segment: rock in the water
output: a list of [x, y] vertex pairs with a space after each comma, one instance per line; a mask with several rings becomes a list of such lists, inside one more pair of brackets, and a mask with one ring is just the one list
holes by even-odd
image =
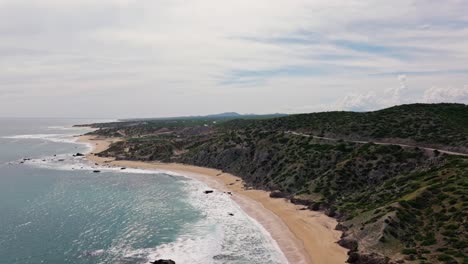
[[212, 193], [215, 191], [211, 190], [207, 190], [203, 192], [206, 194]]
[[125, 170], [127, 168], [123, 167], [122, 166], [121, 170]]
[[157, 260], [153, 262], [150, 263], [152, 264], [176, 264], [175, 261], [171, 260], [168, 260], [160, 259], [158, 260]]
[[93, 173], [100, 173], [102, 171], [98, 170], [93, 170]]
[[82, 156], [86, 156], [84, 154], [80, 153], [76, 153], [74, 156], [78, 157]]
[[235, 215], [232, 213], [228, 213], [228, 215], [233, 216]]

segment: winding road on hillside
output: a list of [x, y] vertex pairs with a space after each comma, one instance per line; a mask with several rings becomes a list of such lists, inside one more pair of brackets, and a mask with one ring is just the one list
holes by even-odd
[[284, 133], [295, 135], [297, 136], [310, 137], [318, 139], [328, 140], [333, 141], [337, 141], [341, 140], [349, 142], [362, 144], [371, 143], [379, 145], [397, 145], [403, 147], [410, 147], [424, 149], [430, 151], [434, 151], [436, 150], [442, 153], [450, 155], [455, 155], [468, 157], [468, 154], [459, 152], [456, 152], [450, 151], [434, 148], [423, 147], [415, 145], [411, 145], [395, 143], [384, 142], [368, 141], [349, 140], [333, 138], [316, 136], [308, 134], [300, 133], [292, 131], [287, 131]]

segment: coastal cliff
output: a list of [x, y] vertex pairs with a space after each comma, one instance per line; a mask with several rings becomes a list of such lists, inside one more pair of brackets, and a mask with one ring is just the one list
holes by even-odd
[[467, 200], [468, 159], [465, 155], [468, 148], [468, 106], [454, 104], [400, 106], [368, 113], [334, 112], [291, 116], [261, 120], [230, 120], [223, 122], [212, 120], [199, 120], [187, 122], [180, 120], [129, 121], [125, 122], [92, 125], [100, 129], [91, 134], [112, 137], [124, 137], [123, 141], [117, 142], [97, 155], [125, 160], [175, 162], [219, 169], [240, 176], [249, 187], [272, 191], [272, 197], [286, 198], [311, 210], [320, 210], [340, 221], [336, 229], [343, 230], [343, 236], [339, 243], [350, 250], [348, 263], [466, 263], [467, 234], [466, 230]]

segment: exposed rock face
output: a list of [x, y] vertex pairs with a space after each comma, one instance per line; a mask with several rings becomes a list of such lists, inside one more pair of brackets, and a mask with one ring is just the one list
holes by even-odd
[[268, 195], [272, 198], [285, 198], [289, 195], [288, 194], [280, 191], [274, 191], [272, 192]]
[[390, 263], [388, 258], [382, 256], [374, 253], [368, 254], [361, 254], [358, 252], [350, 252], [349, 255], [348, 253], [349, 257], [346, 263], [361, 264], [388, 264]]
[[352, 239], [343, 238], [337, 243], [341, 246], [350, 250], [351, 251], [356, 251], [358, 248], [358, 242], [356, 240]]
[[168, 260], [160, 259], [158, 260], [157, 260], [153, 262], [150, 263], [152, 264], [176, 264], [176, 262], [172, 260]]
[[312, 203], [312, 201], [304, 199], [294, 198], [292, 198], [290, 199], [291, 203], [299, 205], [310, 206]]

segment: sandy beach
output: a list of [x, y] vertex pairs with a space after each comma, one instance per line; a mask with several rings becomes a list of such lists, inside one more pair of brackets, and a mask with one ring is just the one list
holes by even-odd
[[93, 150], [85, 156], [92, 161], [103, 165], [169, 171], [202, 181], [212, 188], [221, 191], [232, 192], [232, 199], [250, 216], [259, 222], [272, 236], [291, 264], [307, 263], [320, 264], [340, 264], [345, 263], [347, 256], [347, 249], [343, 248], [336, 243], [340, 238], [342, 232], [334, 230], [337, 223], [335, 219], [329, 217], [322, 213], [308, 210], [301, 210], [303, 206], [295, 205], [284, 199], [271, 199], [268, 192], [260, 190], [245, 190], [241, 178], [218, 170], [181, 164], [170, 164], [151, 162], [129, 161], [120, 160], [116, 161], [110, 158], [97, 157], [92, 153], [98, 153], [108, 148], [111, 143], [121, 139], [115, 138], [100, 138], [89, 136], [81, 136], [78, 141], [92, 145]]

